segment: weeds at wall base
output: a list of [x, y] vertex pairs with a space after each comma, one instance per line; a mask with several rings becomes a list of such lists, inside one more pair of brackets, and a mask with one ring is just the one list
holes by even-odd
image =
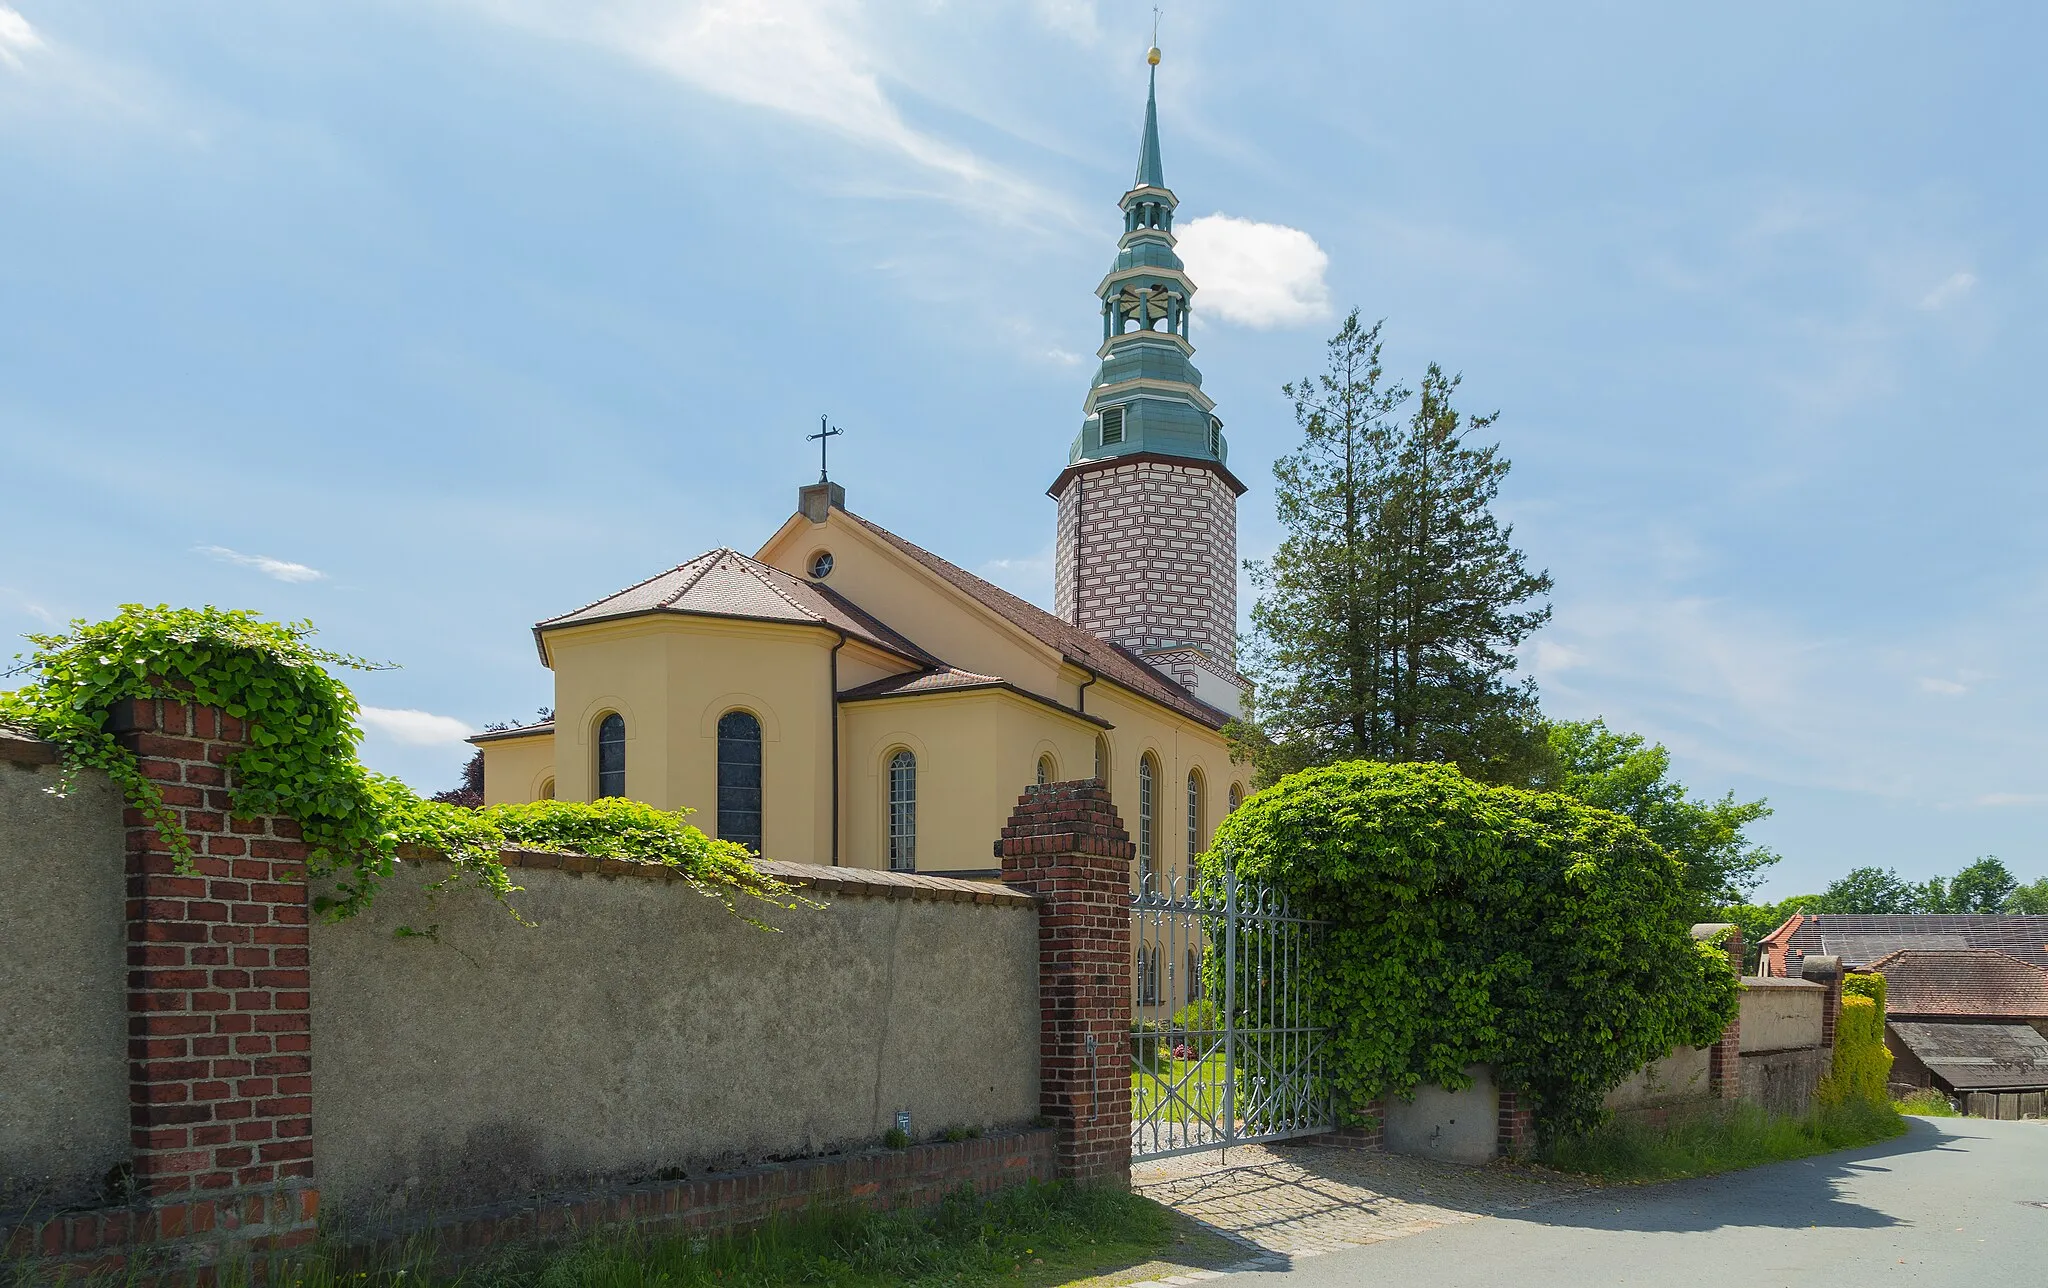
[[[952, 1284], [1051, 1285], [1152, 1260], [1188, 1236], [1179, 1219], [1156, 1203], [1114, 1188], [1031, 1182], [983, 1199], [964, 1189], [932, 1210], [883, 1213], [822, 1209], [721, 1236], [598, 1234], [566, 1248], [508, 1247], [458, 1270], [437, 1267], [432, 1247], [423, 1241], [382, 1249], [373, 1263], [332, 1242], [316, 1245], [309, 1255], [270, 1266], [253, 1276], [240, 1268], [211, 1279], [214, 1288], [551, 1288], [755, 1288], [795, 1284], [850, 1288]], [[193, 1282], [191, 1275], [149, 1276], [139, 1271], [86, 1274], [0, 1266], [0, 1284], [8, 1288], [140, 1288], [149, 1283], [180, 1286]]]
[[1614, 1182], [1641, 1183], [1702, 1176], [1871, 1144], [1903, 1134], [1907, 1126], [1891, 1105], [1854, 1100], [1819, 1107], [1803, 1118], [1775, 1114], [1751, 1104], [1716, 1106], [1674, 1117], [1660, 1127], [1617, 1118], [1584, 1135], [1562, 1139], [1543, 1151], [1539, 1161], [1559, 1170]]

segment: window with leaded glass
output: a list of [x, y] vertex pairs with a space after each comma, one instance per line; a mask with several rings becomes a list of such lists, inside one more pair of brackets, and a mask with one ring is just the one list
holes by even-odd
[[624, 797], [626, 789], [626, 728], [624, 718], [617, 713], [609, 713], [600, 720], [597, 731], [596, 798]]
[[1152, 889], [1155, 866], [1154, 829], [1154, 792], [1155, 762], [1149, 752], [1141, 760], [1139, 768], [1139, 814], [1138, 859], [1139, 876], [1142, 889]]
[[888, 814], [889, 827], [888, 842], [889, 868], [896, 871], [914, 871], [916, 846], [917, 767], [915, 757], [908, 749], [895, 752], [889, 761]]
[[1191, 879], [1194, 871], [1195, 858], [1200, 851], [1201, 815], [1201, 785], [1199, 773], [1191, 771], [1186, 782], [1186, 823], [1188, 870]]
[[721, 715], [717, 728], [717, 834], [719, 839], [737, 842], [758, 855], [762, 849], [763, 771], [761, 723], [750, 711], [734, 710]]

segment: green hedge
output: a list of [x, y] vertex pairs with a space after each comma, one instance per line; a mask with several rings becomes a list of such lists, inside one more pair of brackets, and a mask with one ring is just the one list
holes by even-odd
[[1310, 966], [1310, 983], [1330, 1043], [1331, 1079], [1340, 1104], [1359, 1107], [1381, 1095], [1407, 1093], [1423, 1082], [1462, 1087], [1467, 1064], [1492, 1063], [1505, 1087], [1528, 1092], [1542, 1135], [1588, 1130], [1600, 1120], [1606, 1091], [1678, 1046], [1714, 1043], [1736, 1011], [1739, 986], [1722, 949], [1691, 939], [1681, 865], [1628, 820], [1563, 796], [1480, 785], [1450, 767], [1360, 761], [1298, 772], [1251, 798], [1224, 821], [1204, 862], [1204, 878], [1215, 880], [1228, 850], [1241, 878], [1275, 885], [1300, 911], [1331, 923]]

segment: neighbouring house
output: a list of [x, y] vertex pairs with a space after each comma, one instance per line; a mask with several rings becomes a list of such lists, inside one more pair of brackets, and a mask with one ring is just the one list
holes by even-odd
[[1085, 395], [1081, 428], [1055, 481], [1055, 612], [1047, 612], [846, 509], [845, 490], [825, 477], [798, 490], [797, 510], [754, 554], [717, 548], [534, 626], [540, 661], [554, 673], [554, 721], [479, 735], [487, 803], [626, 796], [665, 808], [694, 808], [705, 830], [776, 860], [956, 874], [990, 868], [992, 845], [1027, 784], [1096, 778], [1110, 788], [1136, 838], [1138, 880], [1176, 877], [1246, 790], [1249, 771], [1233, 762], [1221, 729], [1241, 712], [1246, 683], [1236, 671], [1236, 500], [1246, 489], [1227, 468], [1222, 424], [1191, 360], [1190, 282], [1174, 249], [1175, 196], [1163, 183], [1155, 95], [1149, 92], [1136, 178], [1124, 197], [1116, 262], [1098, 287], [1102, 359]]
[[1760, 974], [1798, 979], [1801, 959], [1812, 953], [1838, 957], [1844, 970], [1867, 971], [1876, 960], [1902, 950], [1995, 950], [2032, 965], [2048, 969], [2048, 916], [2011, 914], [1795, 914], [1761, 940]]
[[[2041, 1093], [2048, 1092], [2048, 971], [1995, 949], [1901, 949], [1872, 961], [1868, 968], [1886, 979], [1887, 1042], [1894, 1054], [1893, 1083], [1918, 1088], [1932, 1087], [1970, 1106], [1974, 1092], [1996, 1096], [2032, 1096], [2031, 1113], [2041, 1113]], [[2013, 1106], [2018, 1113], [2029, 1112], [2024, 1103]]]

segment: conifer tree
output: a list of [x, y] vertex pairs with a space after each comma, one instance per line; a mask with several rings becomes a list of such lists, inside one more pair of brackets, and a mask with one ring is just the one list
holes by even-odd
[[1546, 745], [1531, 683], [1513, 684], [1514, 649], [1550, 615], [1548, 605], [1531, 604], [1552, 588], [1547, 573], [1532, 572], [1491, 508], [1510, 466], [1495, 446], [1471, 446], [1467, 437], [1490, 427], [1498, 416], [1466, 417], [1452, 402], [1460, 380], [1431, 364], [1418, 396], [1386, 379], [1379, 326], [1362, 327], [1355, 310], [1329, 344], [1324, 373], [1284, 387], [1304, 436], [1299, 450], [1275, 463], [1277, 512], [1287, 536], [1271, 561], [1247, 564], [1258, 594], [1247, 660], [1255, 685], [1254, 718], [1236, 731], [1266, 781], [1294, 768], [1348, 758], [1450, 762], [1487, 781], [1528, 782], [1546, 764]]

